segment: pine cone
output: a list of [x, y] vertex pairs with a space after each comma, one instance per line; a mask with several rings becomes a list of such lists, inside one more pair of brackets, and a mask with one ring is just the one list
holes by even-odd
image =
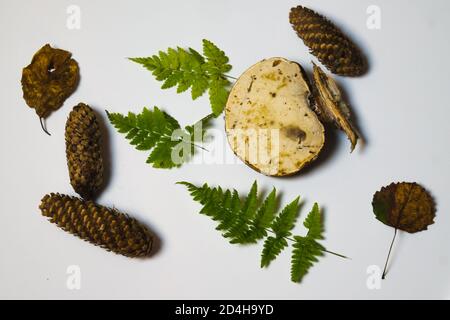
[[311, 53], [318, 58], [320, 62], [328, 68], [333, 73], [344, 76], [359, 76], [363, 74], [367, 71], [367, 65], [365, 59], [357, 46], [332, 23], [327, 19], [312, 10], [302, 6], [299, 6], [291, 9], [289, 18], [292, 26], [299, 36], [310, 49]]
[[146, 256], [151, 252], [153, 239], [147, 228], [142, 225], [136, 220], [114, 209], [111, 209], [98, 205], [91, 201], [86, 201], [78, 198], [65, 195], [51, 193], [44, 196], [39, 207], [43, 216], [48, 217], [50, 222], [54, 223], [65, 231], [73, 234], [86, 241], [110, 251], [129, 257], [141, 257]]
[[103, 162], [101, 146], [101, 134], [98, 122], [95, 114], [90, 107], [82, 103], [73, 108], [66, 123], [65, 139], [66, 141], [66, 155], [71, 185], [78, 194], [85, 199], [92, 199], [103, 183]]

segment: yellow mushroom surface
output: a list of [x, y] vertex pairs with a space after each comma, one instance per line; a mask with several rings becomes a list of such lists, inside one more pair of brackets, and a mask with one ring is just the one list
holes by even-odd
[[235, 84], [230, 93], [225, 110], [225, 125], [228, 141], [234, 153], [249, 166], [262, 173], [269, 176], [285, 176], [292, 175], [298, 172], [306, 165], [316, 159], [325, 142], [324, 127], [312, 109], [312, 96], [306, 77], [300, 65], [282, 58], [271, 58], [257, 63], [242, 74]]

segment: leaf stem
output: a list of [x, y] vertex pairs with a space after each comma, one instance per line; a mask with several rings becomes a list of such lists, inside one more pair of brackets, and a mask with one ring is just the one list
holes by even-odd
[[394, 236], [391, 243], [389, 251], [384, 268], [383, 274], [382, 276], [382, 280], [385, 280], [387, 273], [387, 268], [390, 257], [394, 242], [395, 241], [398, 229], [396, 227], [394, 234]]
[[411, 198], [412, 193], [414, 186], [409, 189], [409, 190], [407, 199], [403, 203], [398, 215], [397, 222], [395, 225], [396, 226], [393, 238], [390, 247], [386, 261], [382, 277], [382, 280], [385, 280], [387, 273], [387, 269], [389, 260], [391, 253], [396, 237], [398, 231], [398, 227], [405, 209]]
[[39, 119], [40, 120], [40, 124], [42, 129], [47, 135], [51, 136], [51, 135], [47, 130], [45, 125], [44, 124], [44, 120], [41, 116]]
[[[340, 257], [346, 259], [350, 259], [350, 258], [341, 254], [335, 253], [335, 252], [324, 249], [321, 251]], [[265, 228], [266, 231], [271, 233], [273, 234], [277, 234], [274, 231], [268, 228]], [[283, 237], [287, 240], [292, 241], [290, 242], [295, 242], [295, 239], [294, 239], [290, 237]]]
[[203, 150], [207, 152], [209, 152], [209, 150], [201, 146], [191, 142], [191, 146], [192, 145]]
[[183, 139], [179, 139], [178, 142], [181, 142], [188, 143], [193, 146], [201, 149], [207, 152], [209, 152], [209, 150], [205, 148], [190, 141], [187, 141]]
[[340, 254], [338, 253], [333, 252], [325, 249], [326, 250], [322, 250], [325, 252], [339, 257], [346, 259], [350, 259], [348, 260], [352, 259], [348, 257]]
[[224, 77], [229, 78], [234, 80], [238, 80], [238, 78], [225, 74], [223, 74]]

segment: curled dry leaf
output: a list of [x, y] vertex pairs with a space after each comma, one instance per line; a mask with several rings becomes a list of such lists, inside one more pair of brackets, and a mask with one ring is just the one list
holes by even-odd
[[71, 57], [71, 53], [67, 51], [53, 48], [47, 43], [34, 55], [30, 64], [23, 69], [21, 82], [23, 91], [23, 96], [28, 106], [34, 108], [39, 118], [46, 118], [51, 112], [60, 108], [64, 102], [75, 90], [80, 79], [78, 63]]
[[351, 143], [351, 150], [353, 151], [357, 143], [358, 135], [353, 125], [350, 120], [351, 117], [350, 110], [343, 98], [340, 90], [334, 80], [323, 72], [318, 66], [314, 64], [313, 71], [313, 77], [316, 100], [316, 111], [324, 122], [329, 122], [334, 124], [338, 128], [345, 132]]
[[306, 165], [316, 159], [324, 144], [324, 127], [312, 109], [312, 96], [307, 79], [300, 65], [283, 58], [271, 58], [260, 62], [251, 67], [241, 75], [231, 90], [225, 109], [225, 127], [229, 143], [234, 153], [249, 166], [265, 175], [274, 176], [287, 176], [297, 173]]
[[429, 225], [434, 224], [435, 212], [435, 203], [430, 193], [417, 183], [407, 183], [394, 183], [386, 187], [375, 193], [372, 204], [374, 213], [377, 219], [388, 226], [395, 228], [394, 238], [393, 238], [383, 274], [383, 279], [385, 278], [387, 266], [394, 241], [398, 230], [405, 231], [409, 233], [416, 233], [422, 231], [427, 230]]

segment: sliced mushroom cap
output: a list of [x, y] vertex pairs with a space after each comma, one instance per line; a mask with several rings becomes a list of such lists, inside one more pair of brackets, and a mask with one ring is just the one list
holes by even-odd
[[325, 142], [324, 127], [311, 107], [311, 92], [305, 75], [300, 65], [282, 58], [271, 58], [257, 63], [242, 74], [235, 84], [230, 93], [225, 110], [225, 124], [228, 141], [234, 153], [247, 164], [256, 170], [266, 175], [273, 176], [287, 176], [297, 173], [306, 165], [316, 159]]

